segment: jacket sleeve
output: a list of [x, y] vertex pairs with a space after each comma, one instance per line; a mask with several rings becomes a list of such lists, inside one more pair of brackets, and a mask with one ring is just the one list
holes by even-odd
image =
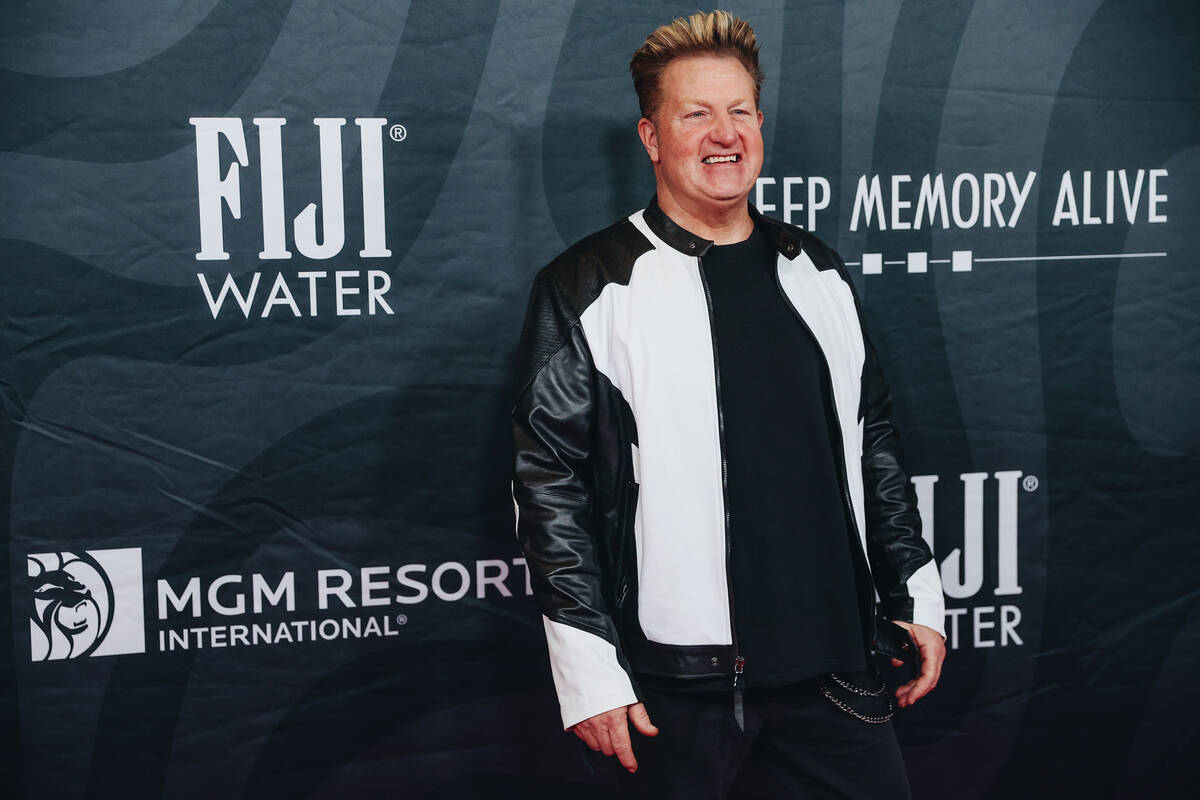
[[513, 495], [517, 513], [517, 534], [525, 553], [534, 594], [542, 612], [553, 676], [558, 696], [564, 729], [602, 712], [638, 701], [629, 674], [624, 668], [616, 628], [602, 598], [600, 561], [597, 550], [591, 474], [595, 372], [582, 327], [554, 278], [544, 270], [534, 282], [518, 356], [518, 392], [512, 413], [515, 460]]
[[863, 427], [862, 469], [864, 485], [867, 551], [884, 615], [891, 619], [917, 623], [935, 629], [944, 636], [944, 602], [939, 573], [928, 544], [922, 537], [922, 522], [917, 508], [915, 493], [904, 468], [901, 444], [891, 416], [891, 395], [879, 364], [877, 354], [864, 328], [865, 353], [860, 413]]

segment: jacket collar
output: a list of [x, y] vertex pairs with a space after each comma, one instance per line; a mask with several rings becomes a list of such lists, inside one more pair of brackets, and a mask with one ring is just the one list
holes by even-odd
[[[673, 248], [686, 255], [693, 256], [703, 256], [714, 242], [691, 232], [680, 226], [668, 217], [657, 204], [657, 195], [653, 195], [642, 216], [653, 233]], [[748, 203], [749, 212], [756, 226], [760, 228], [778, 252], [789, 260], [795, 258], [802, 250], [800, 238], [790, 226], [760, 214], [753, 203]]]

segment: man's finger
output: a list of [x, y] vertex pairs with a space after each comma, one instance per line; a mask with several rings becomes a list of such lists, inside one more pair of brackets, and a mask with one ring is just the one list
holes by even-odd
[[653, 725], [645, 708], [644, 704], [639, 702], [633, 705], [629, 708], [629, 718], [637, 731], [642, 734], [648, 736], [655, 736], [659, 733], [657, 727]]
[[600, 752], [607, 756], [612, 756], [615, 752], [610, 735], [610, 730], [601, 727], [596, 733], [598, 743], [600, 747]]
[[918, 645], [922, 655], [923, 661], [921, 678], [925, 681], [916, 695], [910, 698], [910, 702], [914, 702], [930, 692], [937, 684], [940, 678], [941, 669], [945, 655], [944, 647], [939, 639], [931, 640], [926, 637]]
[[623, 719], [620, 725], [614, 725], [609, 731], [614, 752], [622, 766], [630, 772], [637, 772], [637, 763], [629, 737], [628, 726]]
[[576, 736], [582, 740], [588, 747], [594, 751], [599, 751], [600, 747], [596, 738], [588, 728], [581, 726], [575, 726], [572, 729]]
[[923, 662], [921, 671], [917, 676], [901, 687], [904, 695], [901, 699], [901, 705], [909, 705], [917, 700], [927, 692], [932, 679], [932, 665], [928, 661]]
[[930, 688], [934, 688], [938, 684], [944, 663], [945, 655], [944, 643], [939, 650], [941, 651], [935, 650], [936, 657], [931, 659], [935, 664], [935, 670], [933, 684]]
[[933, 682], [932, 665], [928, 666], [923, 666], [921, 674], [907, 685], [908, 689], [901, 705], [911, 705], [926, 694], [932, 689]]
[[919, 647], [923, 658], [921, 671], [918, 676], [898, 689], [896, 695], [902, 708], [911, 705], [931, 691], [935, 686], [940, 675], [941, 659], [935, 648], [931, 645], [922, 643]]

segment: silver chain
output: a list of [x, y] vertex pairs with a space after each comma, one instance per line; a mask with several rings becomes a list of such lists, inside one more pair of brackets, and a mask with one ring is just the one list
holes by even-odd
[[883, 694], [887, 689], [886, 684], [881, 682], [880, 688], [874, 691], [869, 691], [859, 687], [844, 680], [835, 673], [829, 673], [829, 676], [841, 687], [857, 695], [869, 697], [877, 697]]
[[[833, 704], [844, 712], [864, 722], [872, 724], [882, 724], [890, 721], [894, 715], [894, 710], [890, 698], [887, 698], [889, 711], [886, 715], [879, 716], [862, 714], [838, 698], [833, 695], [829, 687], [822, 678], [819, 678], [819, 685], [824, 696]], [[835, 680], [841, 685], [850, 690], [866, 696], [876, 696], [852, 686], [848, 686], [835, 676]]]

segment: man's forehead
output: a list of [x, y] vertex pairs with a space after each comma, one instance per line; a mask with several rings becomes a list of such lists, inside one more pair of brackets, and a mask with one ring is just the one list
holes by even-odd
[[681, 57], [670, 62], [664, 70], [663, 83], [676, 85], [678, 94], [691, 98], [699, 98], [719, 89], [727, 90], [732, 86], [735, 91], [742, 90], [752, 97], [754, 88], [754, 80], [742, 63], [732, 56], [700, 55]]

